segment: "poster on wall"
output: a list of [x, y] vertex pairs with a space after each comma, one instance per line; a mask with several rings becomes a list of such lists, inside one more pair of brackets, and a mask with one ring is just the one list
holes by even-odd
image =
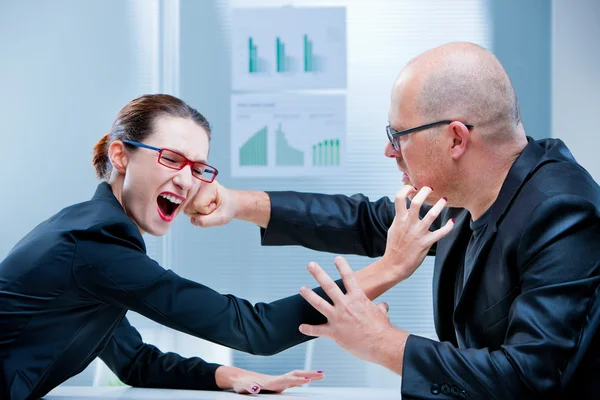
[[346, 9], [342, 7], [304, 8], [282, 7], [280, 8], [237, 8], [233, 10], [232, 23], [232, 83], [234, 91], [286, 90], [291, 89], [346, 89]]
[[268, 177], [321, 176], [342, 172], [346, 165], [346, 95], [259, 94], [238, 94], [231, 97], [231, 130], [232, 134], [231, 149], [232, 177]]

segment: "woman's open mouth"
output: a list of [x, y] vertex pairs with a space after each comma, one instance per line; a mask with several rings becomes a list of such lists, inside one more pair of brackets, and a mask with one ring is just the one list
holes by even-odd
[[168, 222], [172, 221], [175, 215], [177, 209], [186, 199], [172, 193], [166, 192], [162, 192], [157, 198], [158, 212], [160, 216], [163, 220]]

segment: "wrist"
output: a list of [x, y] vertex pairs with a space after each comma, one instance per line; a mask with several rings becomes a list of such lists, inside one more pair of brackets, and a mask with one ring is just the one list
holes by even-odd
[[403, 362], [405, 346], [409, 335], [406, 331], [391, 326], [383, 332], [379, 341], [380, 345], [374, 353], [374, 358], [373, 362], [378, 364], [396, 373], [401, 376], [403, 372]]
[[392, 285], [395, 285], [405, 280], [407, 277], [405, 273], [405, 270], [401, 264], [396, 263], [392, 262], [384, 256], [376, 261], [373, 265], [377, 272], [378, 276], [382, 277], [384, 280]]
[[231, 190], [230, 194], [234, 204], [235, 204], [233, 216], [236, 219], [254, 223], [266, 229], [270, 219], [271, 205], [269, 196], [266, 192], [252, 191]]
[[380, 264], [379, 268], [388, 272], [389, 278], [395, 282], [395, 284], [399, 283], [407, 279], [410, 275], [406, 273], [407, 269], [402, 262], [392, 261], [392, 258], [384, 254], [384, 256], [378, 260]]
[[215, 380], [218, 387], [225, 390], [234, 388], [234, 383], [244, 375], [247, 371], [239, 368], [226, 366], [221, 366], [216, 369], [215, 374]]

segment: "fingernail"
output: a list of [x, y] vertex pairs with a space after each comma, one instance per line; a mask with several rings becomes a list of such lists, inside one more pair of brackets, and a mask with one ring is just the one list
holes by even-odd
[[314, 262], [310, 262], [308, 265], [308, 269], [311, 270], [314, 268], [315, 268], [315, 264]]
[[432, 190], [433, 192], [433, 188], [431, 186], [427, 186]]
[[317, 371], [317, 373], [323, 373], [323, 371]]
[[419, 189], [415, 186], [412, 187], [416, 190], [417, 190]]
[[447, 197], [445, 197], [441, 198], [445, 201], [447, 201]]
[[455, 219], [453, 218], [451, 218], [452, 223], [456, 222], [455, 221]]
[[259, 388], [258, 386], [253, 386], [252, 389], [252, 391], [256, 392]]
[[304, 379], [308, 379], [307, 380], [311, 378], [308, 377], [304, 377]]

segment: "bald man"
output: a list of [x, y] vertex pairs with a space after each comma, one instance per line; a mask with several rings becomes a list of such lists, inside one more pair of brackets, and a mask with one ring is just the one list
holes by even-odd
[[[405, 195], [414, 196], [412, 204], [403, 203], [401, 195], [395, 205], [385, 198], [374, 202], [359, 194], [351, 197], [289, 192], [254, 192], [232, 191], [217, 185], [203, 190], [189, 211], [193, 223], [202, 226], [219, 225], [237, 217], [261, 225], [262, 245], [299, 245], [322, 251], [378, 257], [384, 255], [389, 232], [399, 220], [415, 224], [421, 223], [414, 211], [426, 195], [426, 203], [435, 204], [447, 198], [447, 206], [431, 228], [437, 229], [454, 220], [452, 232], [432, 246], [428, 254], [436, 257], [433, 281], [434, 320], [439, 341], [418, 337], [391, 325], [385, 314], [362, 293], [349, 266], [342, 260], [336, 260], [347, 294], [340, 290], [317, 264], [308, 268], [332, 300], [330, 304], [303, 286], [300, 294], [328, 319], [325, 325], [299, 327], [305, 335], [328, 337], [358, 357], [383, 365], [401, 375], [403, 399], [441, 398], [505, 399], [597, 399], [600, 391], [600, 187], [576, 161], [560, 139], [533, 140], [525, 134], [515, 90], [499, 61], [489, 51], [470, 43], [451, 43], [426, 52], [413, 59], [399, 75], [392, 88], [386, 156], [395, 160], [403, 176]], [[404, 278], [411, 276], [415, 265], [405, 264]]]

